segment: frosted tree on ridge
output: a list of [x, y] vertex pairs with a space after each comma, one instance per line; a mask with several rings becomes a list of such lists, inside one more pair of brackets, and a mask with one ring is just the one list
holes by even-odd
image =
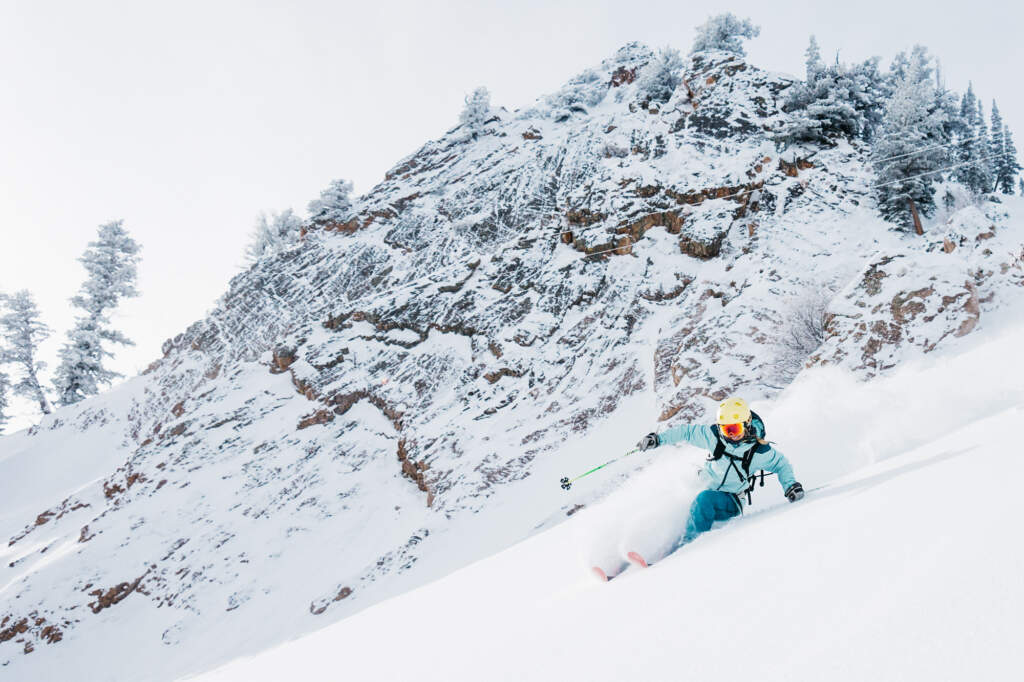
[[353, 187], [351, 182], [341, 179], [336, 179], [329, 184], [327, 188], [322, 191], [319, 198], [311, 201], [308, 206], [311, 222], [318, 224], [331, 224], [344, 222], [351, 215], [352, 203], [350, 197]]
[[77, 295], [71, 299], [72, 304], [83, 311], [68, 334], [67, 341], [59, 353], [62, 362], [57, 368], [54, 384], [61, 406], [71, 405], [99, 392], [100, 386], [109, 384], [121, 375], [104, 367], [103, 360], [114, 356], [102, 346], [104, 342], [126, 345], [135, 345], [124, 334], [110, 327], [109, 313], [119, 304], [122, 298], [139, 296], [135, 287], [140, 248], [123, 227], [123, 221], [119, 220], [99, 226], [97, 240], [89, 243], [88, 248], [78, 260], [85, 266], [88, 276]]
[[6, 412], [8, 405], [8, 399], [7, 397], [10, 384], [9, 378], [7, 374], [0, 372], [0, 434], [2, 434], [9, 418], [7, 417]]
[[490, 118], [491, 109], [489, 92], [486, 87], [481, 86], [475, 89], [472, 94], [465, 99], [465, 105], [460, 115], [460, 124], [475, 138], [483, 129], [485, 124]]
[[750, 19], [740, 19], [731, 13], [723, 13], [709, 18], [704, 24], [697, 28], [697, 34], [691, 50], [691, 54], [707, 51], [721, 51], [730, 52], [740, 56], [747, 55], [740, 39], [748, 39], [758, 36], [760, 32], [760, 27], [754, 25]]
[[290, 208], [278, 213], [273, 213], [269, 216], [265, 213], [261, 213], [257, 218], [246, 253], [247, 262], [254, 263], [267, 254], [280, 253], [298, 241], [302, 228], [302, 221]]
[[23, 289], [12, 296], [0, 296], [0, 302], [6, 302], [9, 312], [0, 317], [0, 334], [6, 345], [0, 352], [0, 364], [12, 364], [21, 372], [22, 378], [13, 388], [14, 393], [38, 404], [41, 411], [44, 415], [52, 411], [38, 374], [45, 370], [46, 364], [37, 360], [39, 344], [51, 335], [51, 329], [40, 320], [39, 311], [29, 291]]
[[675, 90], [683, 81], [681, 73], [684, 64], [678, 50], [666, 46], [660, 49], [653, 59], [644, 67], [638, 79], [638, 89], [643, 99], [661, 102], [666, 102], [671, 98]]

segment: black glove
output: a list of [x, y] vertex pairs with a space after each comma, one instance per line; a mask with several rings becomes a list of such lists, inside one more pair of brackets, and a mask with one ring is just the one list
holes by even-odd
[[794, 482], [785, 492], [785, 496], [791, 503], [799, 500], [803, 498], [805, 493], [803, 487], [799, 482]]
[[652, 432], [645, 436], [638, 442], [637, 447], [640, 451], [645, 451], [645, 450], [657, 447], [660, 443], [657, 433]]

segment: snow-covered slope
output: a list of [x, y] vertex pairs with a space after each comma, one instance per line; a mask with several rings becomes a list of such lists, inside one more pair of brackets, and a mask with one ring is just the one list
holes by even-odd
[[[787, 505], [774, 483], [757, 495], [773, 499], [769, 507], [722, 526], [648, 570], [633, 569], [610, 583], [598, 583], [586, 574], [586, 559], [673, 530], [672, 521], [651, 521], [651, 506], [670, 507], [663, 490], [667, 480], [685, 490], [680, 459], [695, 465], [702, 455], [689, 448], [658, 452], [646, 471], [601, 504], [556, 527], [416, 591], [388, 601], [305, 638], [197, 678], [203, 682], [259, 682], [283, 679], [334, 680], [340, 675], [379, 680], [935, 680], [1010, 680], [1018, 677], [1017, 644], [1024, 601], [1024, 546], [1018, 541], [1024, 498], [1004, 483], [1024, 478], [1024, 460], [1008, 440], [1024, 423], [1024, 373], [1007, 374], [1001, 358], [1024, 345], [1024, 326], [1019, 324], [940, 362], [918, 362], [872, 384], [852, 383], [845, 374], [826, 369], [809, 371], [775, 404], [759, 406], [777, 423], [786, 415], [811, 432], [818, 449], [780, 437], [801, 476], [818, 471], [817, 459], [858, 459], [864, 446], [887, 458], [817, 487], [801, 503]], [[842, 430], [829, 420], [819, 424], [793, 413], [820, 401], [845, 416]]]
[[[736, 391], [757, 402], [777, 395], [776, 341], [793, 306], [814, 292], [838, 290], [826, 343], [812, 360], [866, 378], [918, 357], [936, 356], [1000, 318], [1022, 289], [1024, 238], [1019, 201], [964, 208], [920, 237], [894, 233], [871, 208], [863, 147], [844, 143], [779, 158], [770, 135], [785, 120], [777, 102], [792, 82], [727, 54], [701, 54], [685, 64], [686, 83], [663, 106], [643, 101], [634, 78], [652, 53], [631, 44], [524, 112], [498, 111], [475, 137], [458, 127], [399, 162], [380, 185], [356, 202], [350, 221], [310, 226], [301, 243], [237, 276], [213, 313], [165, 344], [165, 354], [146, 373], [97, 398], [53, 414], [31, 430], [0, 439], [0, 573], [0, 666], [28, 678], [74, 669], [89, 679], [172, 679], [310, 632], [507, 547], [606, 495], [644, 460], [631, 460], [613, 474], [565, 495], [551, 482], [605, 461], [654, 428], [704, 417], [717, 400]], [[873, 456], [865, 449], [855, 461], [829, 454], [815, 460], [820, 481], [848, 472]], [[799, 424], [805, 404], [772, 421], [772, 438]]]

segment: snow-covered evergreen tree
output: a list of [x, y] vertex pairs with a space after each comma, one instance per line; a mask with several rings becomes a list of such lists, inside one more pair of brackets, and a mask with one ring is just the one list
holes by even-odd
[[894, 91], [886, 106], [882, 127], [873, 145], [872, 156], [876, 171], [875, 192], [881, 214], [888, 220], [905, 228], [918, 229], [916, 213], [926, 216], [931, 214], [935, 207], [932, 184], [939, 179], [937, 171], [942, 168], [946, 156], [942, 149], [935, 148], [936, 143], [942, 141], [946, 122], [945, 112], [934, 107], [935, 96], [928, 66], [922, 53], [915, 50], [901, 70], [902, 75], [894, 81]]
[[103, 341], [125, 345], [135, 344], [122, 333], [110, 327], [109, 313], [119, 304], [121, 299], [139, 295], [135, 287], [140, 248], [123, 227], [123, 221], [119, 220], [99, 226], [97, 241], [90, 242], [80, 261], [86, 269], [88, 277], [77, 295], [71, 299], [72, 305], [83, 311], [68, 334], [68, 339], [59, 354], [61, 362], [57, 369], [54, 384], [60, 405], [73, 404], [99, 392], [101, 386], [109, 384], [120, 375], [103, 366], [103, 360], [114, 355], [103, 347]]
[[642, 70], [637, 80], [638, 89], [641, 99], [662, 102], [668, 101], [682, 81], [683, 60], [678, 50], [667, 46], [660, 49], [654, 57]]
[[855, 103], [855, 107], [861, 113], [863, 120], [861, 137], [870, 142], [881, 127], [885, 104], [891, 96], [893, 91], [891, 83], [879, 66], [880, 58], [875, 56], [853, 67], [852, 75], [857, 82], [857, 89], [861, 94], [862, 100]]
[[783, 110], [793, 115], [775, 137], [785, 143], [813, 142], [829, 144], [838, 136], [853, 137], [860, 135], [865, 125], [864, 112], [877, 104], [872, 101], [870, 95], [862, 89], [865, 81], [856, 69], [850, 69], [837, 61], [833, 66], [825, 67], [821, 60], [818, 44], [812, 35], [806, 54], [806, 82], [794, 84], [783, 104]]
[[[962, 123], [960, 117], [960, 105], [956, 94], [946, 87], [940, 66], [936, 63], [935, 74], [935, 101], [932, 108], [942, 110], [945, 118], [943, 141], [947, 143], [951, 142], [962, 129]], [[947, 159], [951, 164], [956, 162], [956, 156], [955, 149], [951, 148], [947, 151]]]
[[990, 173], [993, 181], [991, 191], [997, 191], [1000, 183], [1000, 173], [1005, 158], [1004, 125], [995, 100], [993, 98], [991, 112], [991, 132], [988, 152]]
[[991, 175], [987, 158], [990, 153], [987, 128], [980, 110], [981, 104], [973, 92], [973, 86], [969, 83], [968, 88], [961, 100], [958, 127], [959, 131], [955, 157], [956, 164], [955, 177], [975, 194], [980, 194], [990, 191], [992, 184]]
[[8, 375], [0, 371], [0, 434], [2, 434], [9, 419], [6, 412], [9, 405], [8, 394], [10, 383]]
[[319, 198], [311, 201], [308, 206], [311, 221], [316, 224], [331, 224], [343, 222], [350, 217], [352, 206], [350, 195], [353, 189], [352, 183], [342, 179], [333, 180], [321, 193]]
[[811, 34], [808, 47], [805, 53], [806, 75], [806, 82], [809, 84], [815, 81], [817, 77], [824, 69], [824, 64], [822, 60], [818, 44], [814, 35]]
[[273, 213], [268, 217], [266, 213], [261, 213], [257, 218], [246, 253], [247, 262], [254, 263], [265, 255], [280, 253], [296, 243], [299, 239], [302, 228], [302, 220], [289, 208], [280, 213]]
[[51, 414], [51, 408], [39, 376], [46, 367], [45, 363], [37, 360], [39, 344], [49, 336], [52, 330], [40, 320], [40, 313], [29, 291], [23, 289], [12, 296], [0, 296], [0, 303], [5, 303], [9, 310], [0, 319], [0, 335], [3, 339], [4, 346], [0, 353], [0, 363], [13, 365], [21, 375], [20, 381], [13, 386], [14, 393], [38, 404], [42, 414]]
[[966, 126], [974, 126], [977, 111], [977, 99], [973, 91], [973, 83], [969, 82], [967, 90], [961, 99], [960, 108], [960, 120]]
[[1012, 194], [1014, 187], [1014, 180], [1022, 169], [1022, 167], [1018, 161], [1017, 152], [1012, 136], [1008, 127], [1004, 123], [1003, 132], [1004, 149], [1003, 152], [1002, 161], [996, 178], [997, 188], [1005, 194]]
[[490, 94], [486, 87], [481, 86], [475, 89], [472, 94], [465, 99], [465, 104], [460, 116], [460, 122], [467, 133], [475, 137], [482, 132], [485, 124], [491, 117]]
[[760, 32], [760, 27], [754, 25], [750, 19], [740, 19], [731, 13], [724, 13], [709, 18], [704, 24], [697, 28], [697, 35], [691, 50], [691, 54], [707, 51], [722, 51], [731, 52], [741, 56], [747, 55], [741, 39], [755, 38]]

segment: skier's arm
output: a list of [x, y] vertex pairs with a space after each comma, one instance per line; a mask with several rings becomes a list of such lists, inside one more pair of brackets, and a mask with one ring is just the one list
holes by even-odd
[[706, 425], [693, 425], [683, 424], [670, 429], [658, 435], [658, 440], [660, 445], [685, 442], [700, 448], [713, 449], [717, 440], [711, 428]]
[[760, 469], [776, 474], [783, 491], [787, 491], [796, 481], [791, 464], [783, 454], [770, 445], [760, 445], [757, 450], [751, 464], [751, 472]]

